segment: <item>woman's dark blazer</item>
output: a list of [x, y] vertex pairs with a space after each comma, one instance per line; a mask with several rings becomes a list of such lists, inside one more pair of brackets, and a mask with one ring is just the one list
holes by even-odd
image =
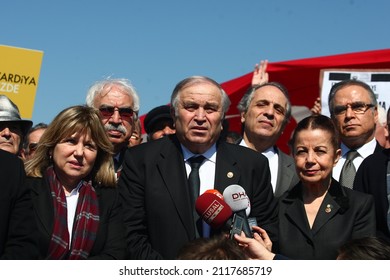
[[[124, 231], [121, 206], [117, 188], [112, 188], [97, 187], [96, 190], [99, 202], [99, 211], [100, 218], [99, 227], [95, 242], [89, 256], [89, 259], [123, 259], [125, 250]], [[26, 184], [30, 187], [35, 217], [39, 232], [39, 245], [42, 258], [46, 259], [52, 233], [54, 222], [54, 210], [49, 186], [45, 178], [35, 178], [27, 177]]]
[[321, 205], [311, 230], [308, 222], [302, 197], [302, 191], [303, 187], [300, 182], [290, 191], [284, 194], [279, 198], [278, 203], [279, 214], [278, 243], [274, 245], [274, 250], [278, 253], [283, 255], [291, 259], [327, 259], [329, 260], [337, 258], [339, 247], [349, 240], [369, 236], [375, 236], [375, 226], [376, 228], [374, 203], [373, 196], [355, 191], [341, 186], [336, 180], [332, 179], [331, 185]]

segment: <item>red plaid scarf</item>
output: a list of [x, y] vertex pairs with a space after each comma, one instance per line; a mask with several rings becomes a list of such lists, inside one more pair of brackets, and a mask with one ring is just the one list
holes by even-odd
[[87, 259], [94, 243], [99, 225], [99, 212], [98, 201], [96, 193], [90, 182], [83, 181], [80, 190], [76, 210], [75, 221], [73, 226], [72, 239], [71, 245], [69, 247], [69, 237], [67, 221], [67, 204], [64, 190], [62, 185], [58, 180], [52, 166], [46, 170], [46, 176], [49, 183], [53, 200], [54, 210], [54, 218], [55, 216], [53, 231], [49, 247], [47, 259]]

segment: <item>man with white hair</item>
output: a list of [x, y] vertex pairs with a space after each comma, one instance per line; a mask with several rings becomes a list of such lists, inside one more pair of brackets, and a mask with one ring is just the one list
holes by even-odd
[[122, 168], [122, 164], [125, 152], [128, 146], [129, 140], [133, 132], [134, 126], [134, 121], [138, 118], [139, 104], [139, 98], [135, 89], [128, 79], [109, 79], [111, 78], [96, 82], [89, 88], [86, 99], [86, 104], [99, 110], [100, 112], [101, 118], [109, 138], [114, 148], [114, 160], [115, 170], [118, 176]]

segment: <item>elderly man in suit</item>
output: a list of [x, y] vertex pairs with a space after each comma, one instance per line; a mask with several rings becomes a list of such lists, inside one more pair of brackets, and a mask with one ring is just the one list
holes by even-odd
[[222, 193], [228, 185], [237, 184], [243, 187], [251, 203], [251, 216], [256, 217], [259, 225], [267, 230], [273, 226], [276, 221], [275, 202], [270, 181], [270, 174], [266, 158], [249, 149], [222, 141], [218, 141], [221, 133], [224, 116], [230, 104], [230, 100], [219, 84], [210, 78], [202, 76], [195, 76], [184, 79], [177, 84], [171, 95], [172, 113], [177, 133], [132, 148], [126, 153], [123, 170], [118, 184], [122, 194], [127, 235], [128, 258], [137, 259], [175, 259], [179, 250], [183, 245], [199, 236], [205, 237], [213, 235], [214, 231], [208, 232], [204, 226], [201, 232], [197, 226], [192, 191], [187, 180], [191, 170], [190, 161], [193, 156], [203, 156], [204, 160], [199, 169], [200, 185], [200, 193], [213, 188]]

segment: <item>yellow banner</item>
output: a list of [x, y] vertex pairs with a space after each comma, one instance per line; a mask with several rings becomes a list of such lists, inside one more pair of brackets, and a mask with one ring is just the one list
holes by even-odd
[[6, 95], [9, 98], [18, 106], [22, 119], [31, 119], [33, 111], [34, 104], [38, 83], [41, 65], [43, 56], [43, 52], [41, 51], [27, 49], [8, 46], [0, 45], [0, 94]]

